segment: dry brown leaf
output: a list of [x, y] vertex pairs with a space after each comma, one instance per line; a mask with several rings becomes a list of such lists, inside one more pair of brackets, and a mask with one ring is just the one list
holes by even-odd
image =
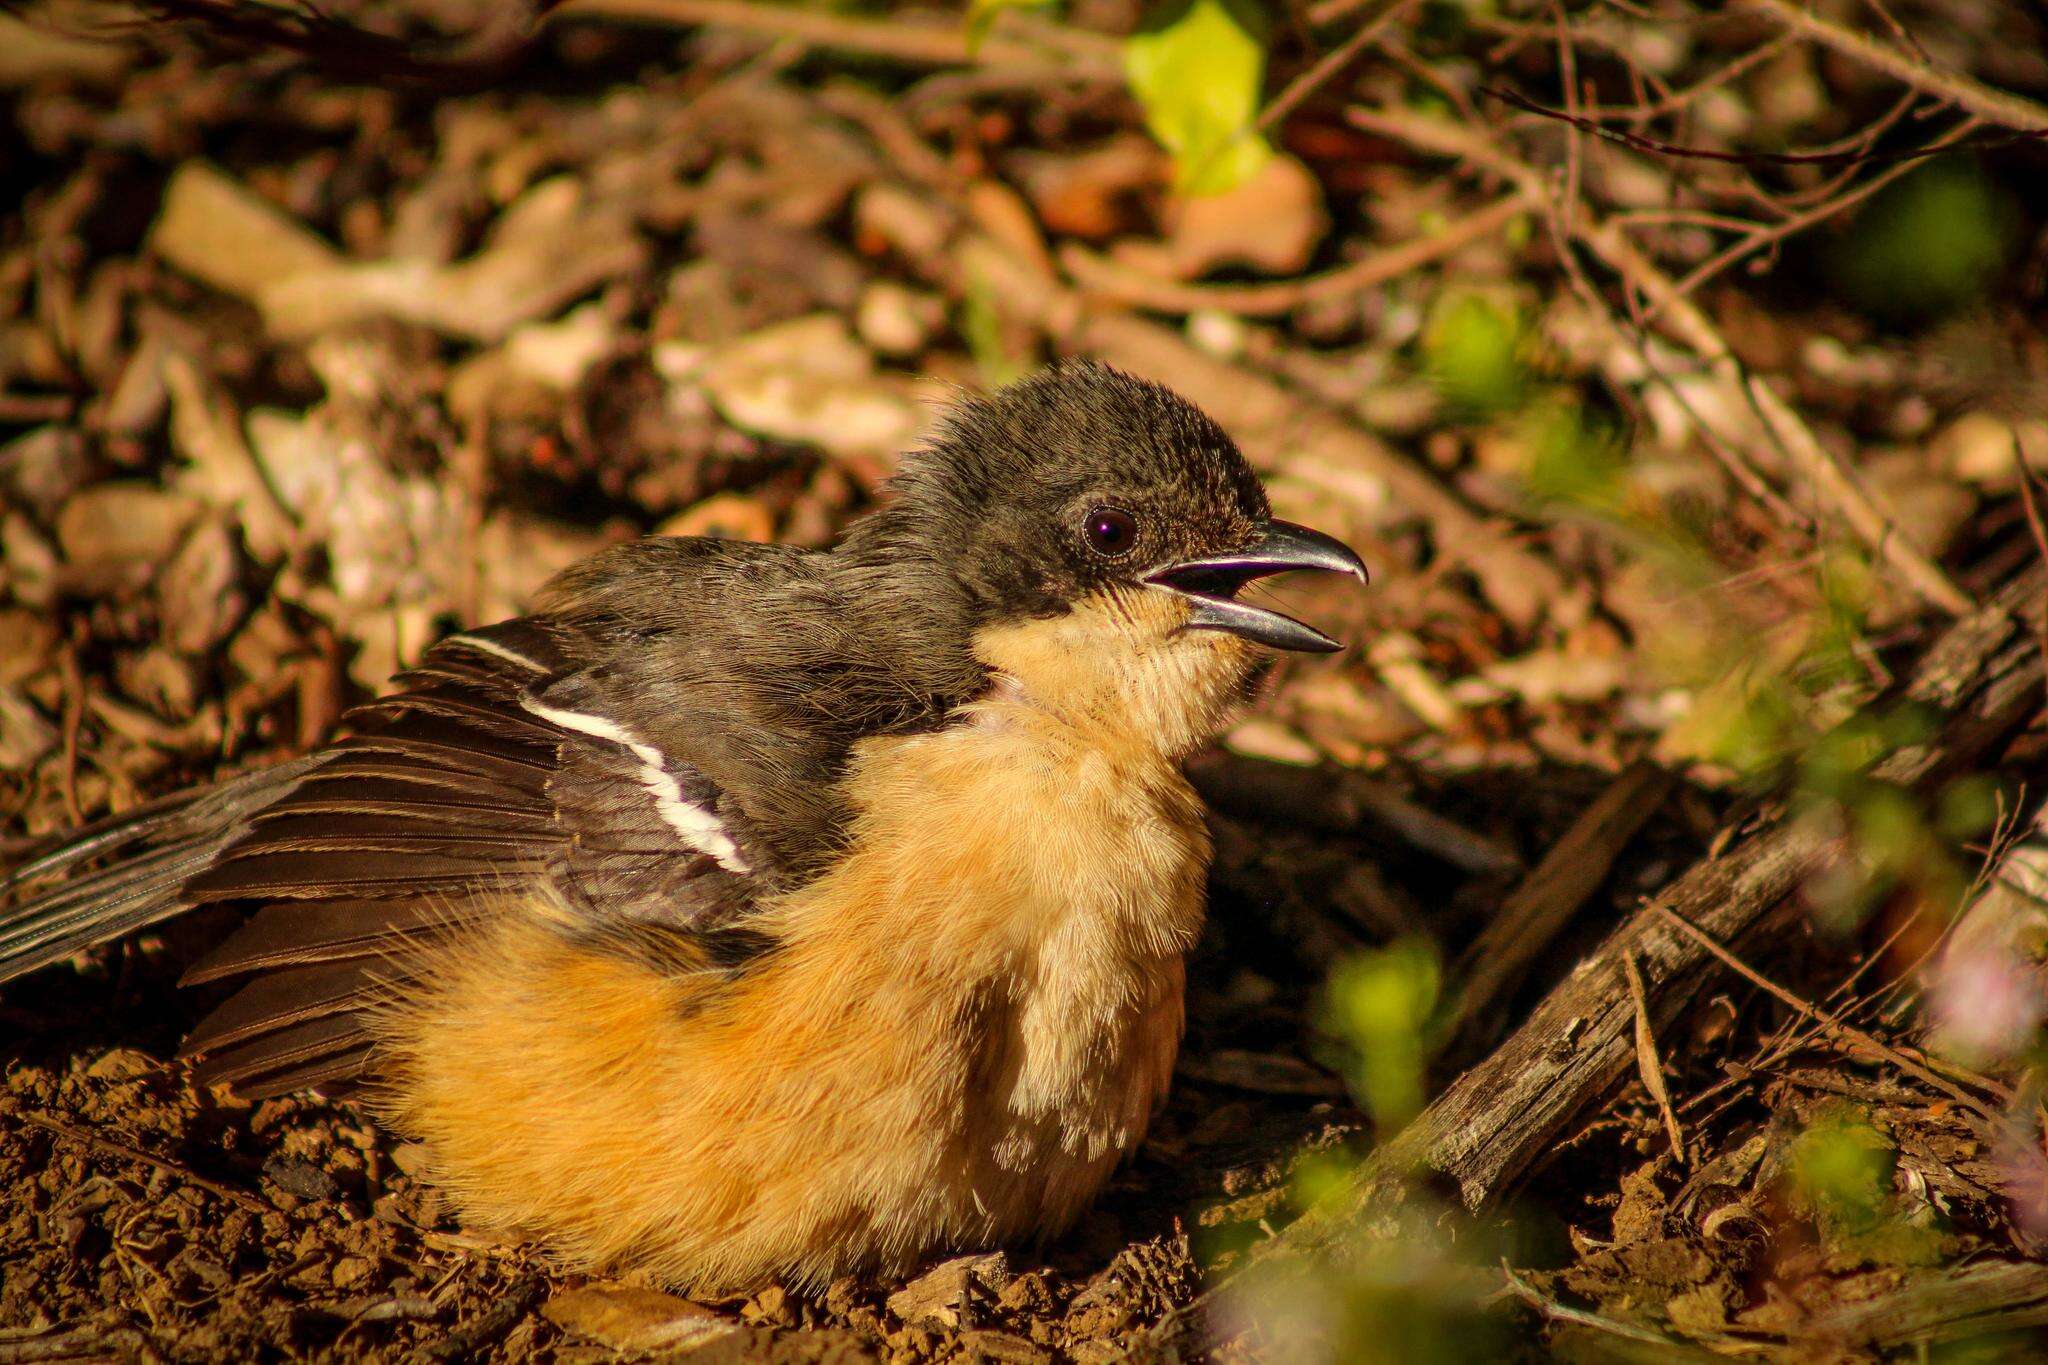
[[[1866, 459], [1860, 471], [1863, 482], [1897, 531], [1928, 556], [1939, 558], [1970, 521], [1978, 507], [1978, 497], [1973, 488], [1930, 468], [1924, 453], [1916, 450], [1894, 450]], [[2014, 481], [2017, 471], [2009, 444], [2005, 462]]]
[[173, 446], [188, 464], [174, 476], [176, 489], [228, 514], [236, 521], [253, 556], [267, 564], [284, 559], [299, 541], [297, 529], [251, 452], [230, 400], [204, 373], [190, 352], [174, 347], [165, 353], [162, 371], [172, 403], [171, 433]]
[[722, 493], [705, 499], [662, 523], [656, 528], [656, 534], [678, 536], [708, 536], [765, 543], [775, 539], [775, 524], [773, 515], [759, 499], [738, 493]]
[[135, 49], [114, 42], [98, 41], [54, 31], [48, 25], [28, 23], [10, 14], [0, 14], [0, 89], [19, 89], [44, 81], [84, 82], [100, 84], [116, 81], [135, 61]]
[[156, 586], [158, 617], [165, 641], [174, 650], [191, 655], [205, 654], [227, 638], [248, 608], [246, 597], [239, 587], [239, 561], [233, 538], [222, 518], [202, 517], [178, 548]]
[[152, 253], [185, 273], [235, 297], [252, 300], [266, 288], [297, 276], [324, 272], [344, 266], [346, 260], [332, 246], [246, 187], [205, 162], [187, 162], [172, 176], [147, 244]]
[[620, 333], [601, 304], [594, 303], [575, 308], [556, 321], [528, 323], [515, 329], [501, 344], [468, 359], [451, 373], [444, 393], [448, 412], [466, 423], [479, 423], [492, 413], [506, 392], [523, 387], [539, 388], [556, 397], [572, 392], [589, 370], [619, 346]]
[[59, 738], [58, 730], [27, 697], [13, 686], [0, 683], [0, 771], [26, 772], [55, 747]]
[[697, 374], [720, 413], [737, 427], [781, 440], [815, 445], [836, 456], [890, 457], [915, 444], [930, 415], [899, 383], [876, 375], [873, 356], [854, 339], [843, 317], [819, 314], [766, 328], [718, 350], [705, 361]]
[[594, 1283], [558, 1292], [542, 1306], [542, 1315], [566, 1331], [601, 1343], [615, 1350], [635, 1352], [668, 1351], [689, 1347], [738, 1330], [739, 1325], [704, 1306], [658, 1290], [626, 1284]]
[[66, 589], [83, 595], [119, 597], [132, 593], [155, 579], [203, 508], [197, 498], [137, 481], [113, 481], [90, 486], [65, 503], [54, 526]]
[[1157, 245], [1132, 242], [1121, 245], [1115, 253], [1128, 264], [1168, 278], [1191, 279], [1226, 266], [1241, 266], [1274, 276], [1298, 275], [1308, 266], [1330, 226], [1318, 180], [1297, 158], [1277, 154], [1257, 173], [1235, 189], [1219, 195], [1181, 198], [1170, 203], [1165, 239]]
[[188, 163], [173, 179], [150, 240], [153, 251], [180, 270], [258, 306], [272, 335], [282, 338], [306, 338], [361, 319], [389, 315], [482, 343], [501, 340], [520, 324], [548, 316], [598, 284], [643, 265], [647, 252], [627, 213], [611, 203], [592, 202], [578, 181], [565, 175], [535, 185], [499, 215], [479, 252], [453, 265], [422, 256], [355, 263], [248, 189], [209, 167]]
[[488, 517], [478, 533], [476, 549], [478, 582], [475, 615], [482, 620], [500, 620], [530, 609], [536, 592], [554, 575], [603, 548], [609, 538], [582, 527], [530, 515], [499, 511]]
[[1983, 487], [2005, 489], [2018, 484], [2021, 451], [2031, 469], [2048, 471], [2048, 420], [2037, 419], [2014, 422], [1989, 412], [1973, 412], [1962, 415], [1934, 436], [1928, 449], [1932, 464], [1956, 478]]
[[284, 339], [311, 336], [357, 320], [383, 315], [419, 323], [452, 336], [488, 343], [501, 340], [520, 324], [548, 316], [605, 280], [637, 270], [646, 260], [646, 244], [636, 235], [629, 216], [613, 205], [590, 202], [578, 181], [564, 175], [535, 185], [500, 216], [477, 254], [450, 266], [423, 259], [397, 259], [304, 271], [265, 282], [253, 296], [273, 334]]
[[1048, 231], [1063, 236], [1104, 241], [1127, 227], [1137, 195], [1163, 187], [1171, 178], [1171, 163], [1155, 140], [1128, 131], [1084, 150], [1052, 152], [1021, 151], [1007, 162]]
[[962, 1324], [977, 1291], [996, 1294], [1011, 1277], [1005, 1253], [997, 1253], [964, 1256], [943, 1262], [888, 1297], [888, 1309], [905, 1323], [955, 1327]]
[[872, 282], [862, 292], [855, 313], [855, 324], [862, 341], [881, 354], [896, 358], [912, 357], [927, 347], [935, 330], [945, 322], [945, 303], [937, 294], [913, 290], [890, 280]]

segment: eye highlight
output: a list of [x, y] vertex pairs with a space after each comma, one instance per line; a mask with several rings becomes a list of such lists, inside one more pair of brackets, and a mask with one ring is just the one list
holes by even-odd
[[1129, 513], [1119, 508], [1102, 506], [1091, 509], [1086, 515], [1083, 525], [1084, 538], [1092, 551], [1105, 558], [1119, 558], [1129, 553], [1136, 544], [1138, 531], [1136, 519]]

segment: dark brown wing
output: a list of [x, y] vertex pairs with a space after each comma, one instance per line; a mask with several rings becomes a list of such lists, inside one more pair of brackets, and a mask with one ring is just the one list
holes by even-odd
[[[766, 945], [745, 926], [746, 912], [777, 871], [736, 817], [728, 822], [724, 794], [693, 768], [655, 749], [623, 717], [650, 699], [609, 697], [580, 660], [600, 651], [559, 623], [529, 618], [445, 639], [386, 696], [349, 716], [350, 735], [313, 757], [90, 830], [14, 874], [10, 886], [67, 874], [71, 880], [0, 912], [0, 981], [194, 906], [234, 904], [250, 917], [186, 974], [188, 983], [250, 978], [186, 1040], [201, 1075], [258, 1096], [356, 1076], [370, 1052], [361, 1011], [378, 990], [402, 986], [431, 944], [528, 894], [552, 895], [595, 940], [629, 950], [640, 944], [664, 966], [732, 967]], [[112, 863], [91, 873], [78, 868], [111, 855]]]
[[[249, 828], [249, 818], [285, 794], [320, 760], [311, 757], [231, 779], [212, 787], [180, 792], [108, 818], [71, 834], [0, 878], [0, 983], [62, 961], [85, 949], [183, 913], [190, 906], [180, 897], [183, 884]], [[82, 871], [91, 862], [105, 865]]]
[[760, 885], [759, 857], [719, 814], [723, 795], [696, 771], [647, 745], [621, 716], [632, 708], [596, 691], [574, 667], [560, 626], [525, 619], [450, 638], [435, 647], [394, 693], [352, 716], [352, 733], [184, 885], [192, 904], [255, 903], [253, 916], [188, 973], [190, 983], [255, 974], [195, 1030], [184, 1047], [204, 1077], [259, 1095], [356, 1076], [371, 1048], [360, 1011], [379, 990], [402, 988], [425, 948], [526, 894], [550, 894], [606, 942], [630, 942], [636, 931], [690, 943], [689, 959], [715, 966], [732, 966], [764, 945], [743, 923]]

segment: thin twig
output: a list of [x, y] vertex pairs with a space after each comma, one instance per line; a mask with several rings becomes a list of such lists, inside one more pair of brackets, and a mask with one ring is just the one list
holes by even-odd
[[1891, 11], [1882, 0], [1866, 0], [1867, 3], [1901, 44], [1910, 49], [1916, 58], [1931, 65], [1933, 59], [1920, 42]]
[[1676, 112], [1705, 95], [1775, 57], [1793, 42], [1790, 35], [1782, 34], [1734, 59], [1689, 86], [1682, 88], [1651, 104], [1604, 106], [1597, 105], [1581, 106], [1581, 116], [1603, 122], [1624, 120], [1642, 122]]
[[1574, 236], [1574, 219], [1581, 208], [1584, 152], [1582, 140], [1578, 135], [1580, 95], [1576, 49], [1566, 13], [1560, 0], [1553, 0], [1552, 10], [1556, 33], [1560, 81], [1563, 88], [1568, 118], [1572, 127], [1566, 138], [1565, 175], [1563, 189], [1556, 206], [1561, 231], [1568, 238]]
[[[1776, 223], [1753, 229], [1748, 235], [1712, 256], [1675, 283], [1673, 293], [1684, 297], [1747, 257], [1846, 211], [1912, 170], [1914, 163], [1901, 163], [1882, 170], [1856, 186], [1820, 204]], [[1972, 119], [1930, 144], [1940, 150], [1954, 147], [1976, 124]], [[1659, 305], [1651, 306], [1652, 317]]]
[[1967, 615], [1975, 609], [1974, 599], [1959, 589], [1935, 563], [1909, 542], [1853, 476], [1819, 441], [1792, 409], [1760, 376], [1747, 376], [1744, 389], [1756, 411], [1784, 454], [1796, 463], [1821, 492], [1838, 507], [1856, 534], [1894, 567], [1919, 596], [1956, 616]]
[[1586, 808], [1537, 865], [1507, 897], [1489, 924], [1459, 956], [1453, 975], [1457, 982], [1452, 1003], [1447, 1007], [1448, 1031], [1454, 1040], [1474, 1033], [1482, 1020], [1491, 1017], [1611, 872], [1615, 860], [1640, 829], [1660, 809], [1675, 783], [1673, 775], [1646, 761], [1631, 765]]
[[1723, 964], [1775, 998], [1828, 1031], [1884, 1058], [1896, 1067], [1995, 1123], [2003, 1122], [2003, 1116], [1974, 1095], [1870, 1033], [1844, 1021], [1767, 978], [1713, 938], [1667, 906], [1659, 903], [1650, 906]]
[[1586, 1327], [1625, 1339], [1669, 1349], [1680, 1348], [1684, 1345], [1675, 1338], [1640, 1326], [1567, 1305], [1543, 1294], [1518, 1276], [1504, 1258], [1502, 1270], [1509, 1288], [1516, 1296], [1548, 1318]]
[[867, 18], [819, 9], [741, 0], [568, 0], [554, 12], [557, 18], [587, 17], [727, 28], [792, 39], [815, 47], [860, 53], [921, 66], [990, 66], [1062, 64], [1070, 74], [1121, 82], [1123, 74], [1116, 41], [1103, 35], [1049, 25], [1031, 26], [1028, 37], [1018, 36], [1023, 26], [1014, 22], [975, 45], [961, 23], [916, 23], [899, 16]]
[[21, 394], [0, 392], [0, 422], [12, 424], [34, 424], [64, 421], [71, 417], [77, 407], [77, 400], [68, 395], [50, 394]]
[[[1583, 212], [1575, 216], [1572, 235], [1649, 302], [1663, 329], [1691, 348], [1733, 399], [1752, 405], [1778, 453], [1798, 467], [1841, 510], [1852, 529], [1924, 599], [1957, 616], [1971, 612], [1974, 604], [1932, 561], [1893, 528], [1892, 523], [1788, 405], [1757, 378], [1748, 375], [1717, 327], [1614, 223]], [[1347, 114], [1353, 125], [1401, 140], [1422, 151], [1463, 159], [1469, 165], [1504, 175], [1530, 195], [1545, 195], [1546, 176], [1481, 132], [1405, 110], [1354, 108]]]
[[1320, 3], [1309, 5], [1305, 17], [1311, 26], [1324, 26], [1347, 17], [1370, 4], [1373, 0], [1320, 0]]
[[1345, 67], [1365, 48], [1374, 42], [1391, 25], [1417, 6], [1420, 0], [1385, 0], [1384, 7], [1359, 27], [1352, 35], [1297, 76], [1259, 113], [1254, 125], [1255, 131], [1265, 133], [1274, 128], [1312, 93]]
[[[1955, 150], [1994, 148], [2048, 137], [2048, 130], [2018, 132], [1977, 139], [1961, 148], [1944, 143], [1881, 153], [1867, 149], [1787, 152], [1726, 151], [1674, 143], [1607, 126], [1568, 107], [1563, 110], [1548, 107], [1507, 88], [1486, 85], [1479, 93], [1525, 112], [1615, 144], [1656, 156], [1748, 166], [1859, 165], [1869, 163], [1912, 163]], [[1867, 144], [1876, 128], [1859, 129], [1851, 141]]]
[[1514, 193], [1461, 217], [1438, 231], [1371, 252], [1361, 259], [1317, 275], [1265, 284], [1245, 285], [1201, 285], [1168, 280], [1125, 266], [1072, 243], [1061, 249], [1061, 264], [1086, 294], [1158, 312], [1183, 313], [1212, 310], [1246, 316], [1282, 315], [1297, 307], [1348, 297], [1413, 271], [1502, 228], [1532, 206], [1523, 194]]
[[21, 1111], [18, 1116], [28, 1123], [108, 1156], [138, 1162], [162, 1171], [188, 1184], [235, 1203], [251, 1212], [262, 1214], [274, 1212], [272, 1206], [250, 1194], [204, 1177], [177, 1163], [115, 1139], [111, 1139], [35, 1112]]
[[1865, 35], [1841, 26], [1787, 0], [1746, 0], [1784, 24], [1858, 62], [1966, 110], [1991, 123], [2037, 134], [2048, 134], [2048, 107], [2015, 94], [1986, 85], [1969, 76], [1942, 70]]

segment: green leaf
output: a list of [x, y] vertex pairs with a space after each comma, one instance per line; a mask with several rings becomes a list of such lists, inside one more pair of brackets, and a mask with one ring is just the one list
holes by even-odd
[[1527, 325], [1515, 309], [1471, 292], [1448, 296], [1437, 309], [1422, 338], [1424, 369], [1445, 400], [1460, 416], [1480, 417], [1519, 407], [1526, 395], [1528, 375], [1521, 358]]
[[1033, 357], [1016, 350], [1011, 332], [999, 308], [995, 291], [984, 277], [977, 273], [968, 280], [959, 327], [977, 367], [984, 386], [991, 389], [1000, 387], [1022, 377], [1033, 367]]
[[1175, 158], [1177, 189], [1189, 195], [1219, 194], [1242, 184], [1270, 158], [1272, 149], [1255, 128], [1265, 69], [1265, 21], [1252, 0], [1169, 0], [1155, 8], [1124, 46], [1125, 74], [1153, 135]]
[[2006, 271], [2020, 242], [2020, 212], [2013, 195], [1970, 160], [1956, 158], [1930, 163], [1886, 188], [1862, 209], [1830, 263], [1836, 285], [1854, 305], [1886, 322], [1903, 325], [1925, 323], [1960, 311], [1980, 302]]
[[967, 43], [970, 52], [978, 50], [998, 14], [1005, 9], [1051, 9], [1059, 0], [969, 0], [965, 23]]
[[1430, 1028], [1441, 997], [1441, 967], [1433, 946], [1421, 939], [1404, 939], [1343, 961], [1331, 975], [1330, 1000], [1335, 1025], [1357, 1051], [1355, 1088], [1383, 1134], [1399, 1130], [1422, 1109]]

